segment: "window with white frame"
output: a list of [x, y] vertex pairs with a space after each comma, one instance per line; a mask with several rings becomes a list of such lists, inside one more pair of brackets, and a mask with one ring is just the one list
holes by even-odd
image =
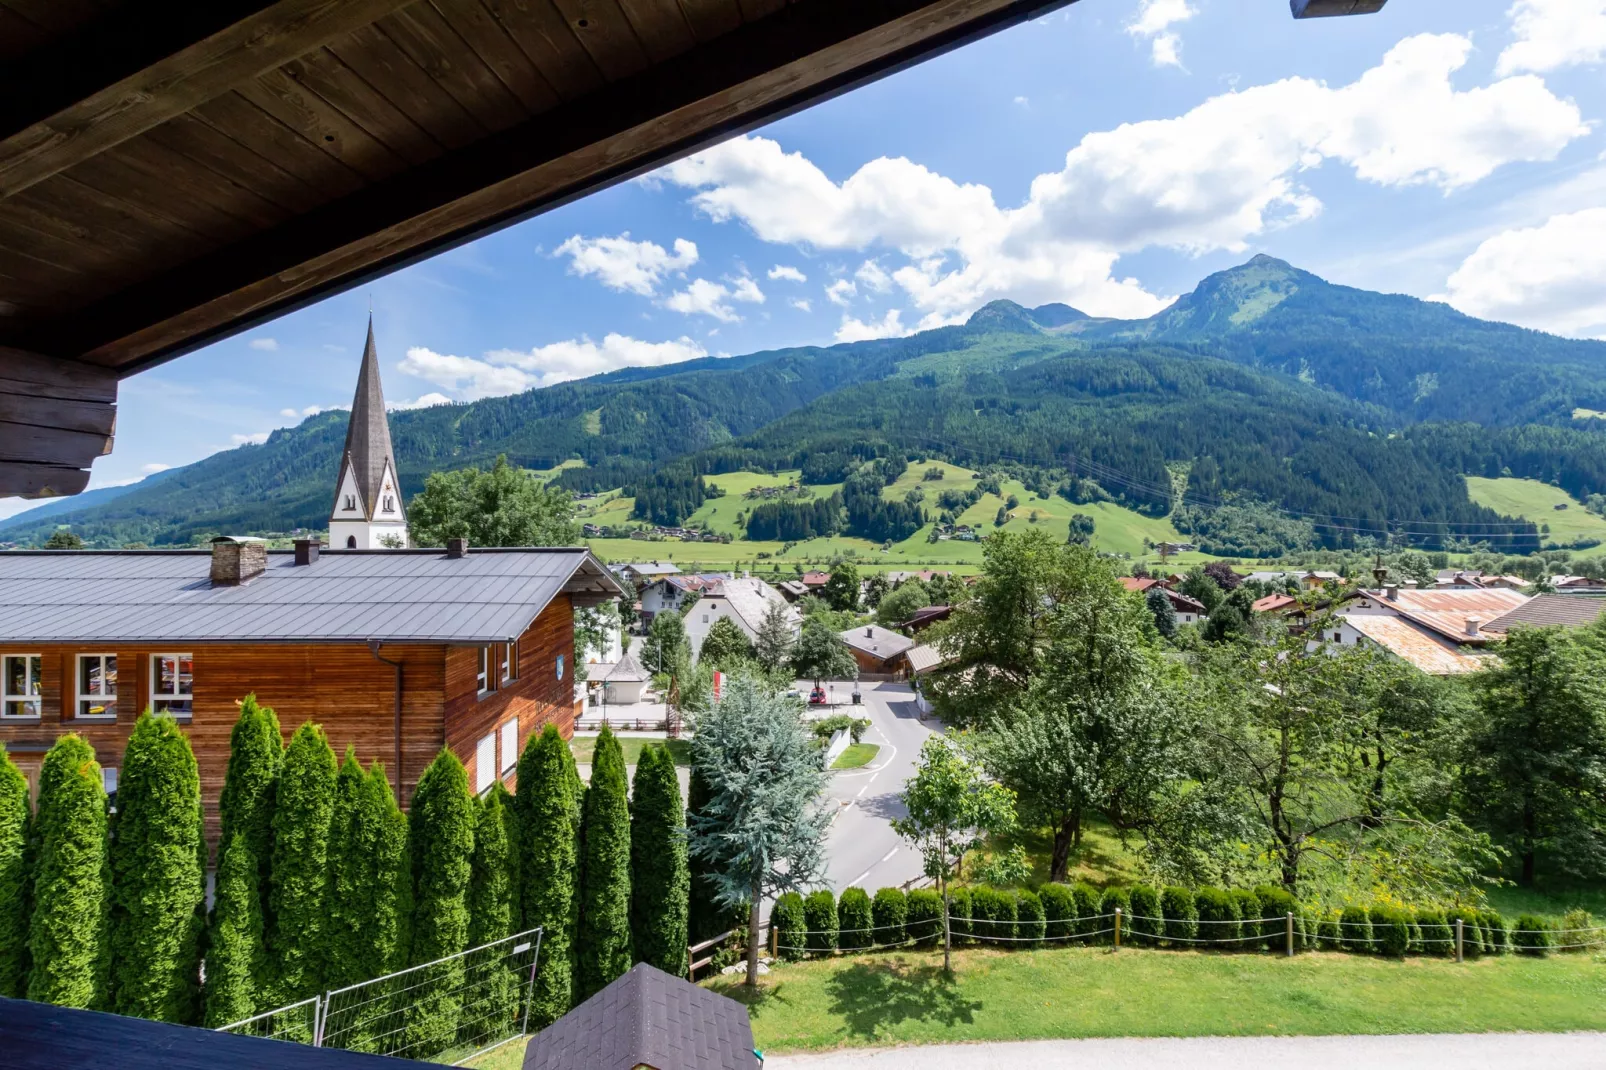
[[518, 645], [516, 640], [500, 645], [501, 654], [500, 677], [501, 683], [505, 685], [514, 681], [518, 678]]
[[496, 747], [497, 739], [496, 732], [486, 734], [478, 743], [476, 749], [475, 792], [481, 793], [489, 789], [496, 779], [497, 774], [496, 763]]
[[192, 712], [193, 655], [188, 653], [152, 654], [151, 663], [151, 710], [157, 713], [166, 713], [175, 717], [188, 718]]
[[115, 654], [84, 654], [77, 657], [76, 717], [83, 719], [102, 718], [115, 721], [117, 697], [117, 658]]
[[5, 655], [0, 663], [0, 685], [3, 689], [3, 705], [0, 710], [4, 717], [15, 718], [32, 718], [40, 716], [42, 703], [41, 694], [42, 656], [34, 654]]
[[501, 727], [501, 763], [500, 770], [504, 775], [515, 766], [518, 758], [518, 719], [514, 718], [504, 723]]
[[491, 690], [491, 647], [483, 646], [478, 648], [477, 659], [476, 689], [478, 694], [483, 695]]

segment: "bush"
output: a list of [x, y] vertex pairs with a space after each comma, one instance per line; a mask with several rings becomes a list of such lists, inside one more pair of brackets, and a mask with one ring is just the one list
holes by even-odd
[[[422, 1057], [443, 1051], [457, 1036], [466, 973], [463, 958], [450, 958], [468, 947], [469, 918], [467, 890], [471, 877], [476, 807], [464, 767], [453, 752], [444, 747], [418, 780], [408, 811], [408, 845], [414, 909], [410, 957], [412, 965], [433, 964], [411, 976], [424, 992], [410, 1010], [403, 1041]], [[287, 757], [282, 783], [290, 784], [294, 743]], [[282, 789], [278, 818], [288, 814]]]
[[[329, 856], [329, 833], [333, 816], [337, 761], [321, 727], [307, 721], [297, 729], [285, 751], [272, 819], [273, 841], [266, 937], [274, 972], [270, 1006], [303, 1000], [322, 991]], [[457, 893], [468, 878], [466, 852]]]
[[1304, 919], [1298, 903], [1286, 889], [1272, 886], [1259, 886], [1254, 890], [1259, 906], [1259, 914], [1264, 919], [1259, 927], [1260, 937], [1264, 945], [1275, 951], [1284, 951], [1286, 947], [1286, 916], [1290, 913], [1295, 914], [1295, 947], [1304, 947]]
[[1046, 936], [1050, 941], [1063, 942], [1076, 933], [1077, 913], [1075, 899], [1070, 886], [1058, 883], [1050, 883], [1042, 886], [1037, 892], [1044, 910], [1046, 921]]
[[[1099, 903], [1099, 913], [1109, 916], [1103, 924], [1113, 929], [1115, 924], [1114, 916], [1118, 908], [1121, 916], [1121, 934], [1123, 943], [1127, 943], [1130, 928], [1128, 916], [1131, 912], [1129, 893], [1124, 888], [1110, 887], [1104, 891]], [[1109, 940], [1113, 941], [1113, 931]]]
[[1403, 909], [1390, 905], [1378, 904], [1371, 907], [1368, 913], [1373, 943], [1380, 954], [1403, 959], [1410, 947], [1411, 938], [1409, 917]]
[[1300, 941], [1300, 947], [1307, 950], [1320, 950], [1323, 944], [1320, 937], [1321, 913], [1314, 907], [1307, 906], [1300, 909], [1296, 915], [1296, 936]]
[[1341, 946], [1349, 952], [1368, 953], [1373, 950], [1373, 936], [1371, 922], [1366, 907], [1352, 906], [1344, 907], [1339, 920], [1341, 935]]
[[1338, 950], [1344, 946], [1343, 930], [1341, 924], [1341, 914], [1335, 910], [1329, 910], [1321, 916], [1317, 923], [1318, 945], [1327, 950]]
[[27, 973], [28, 903], [29, 866], [28, 845], [32, 825], [27, 781], [4, 749], [0, 746], [0, 997], [21, 998], [25, 993]]
[[837, 905], [832, 892], [827, 889], [819, 889], [807, 895], [803, 904], [804, 918], [808, 932], [806, 946], [811, 953], [828, 954], [838, 946], [839, 928]]
[[[469, 892], [469, 946], [478, 947], [514, 935], [520, 915], [514, 873], [518, 831], [512, 816], [512, 797], [499, 779], [475, 804], [475, 828]], [[516, 970], [492, 968], [469, 980], [461, 1023], [466, 1041], [478, 1040], [481, 1029], [496, 1037], [517, 1024], [522, 985]]]
[[871, 723], [868, 719], [856, 718], [846, 714], [837, 714], [816, 722], [812, 726], [815, 737], [821, 740], [827, 740], [838, 731], [850, 730], [852, 743], [860, 743], [863, 733]]
[[984, 943], [994, 942], [1008, 948], [1015, 936], [1016, 904], [1013, 896], [1008, 892], [986, 886], [980, 886], [972, 889], [971, 902], [974, 931], [976, 938]]
[[872, 901], [872, 922], [875, 929], [872, 942], [879, 945], [899, 945], [905, 942], [905, 932], [909, 911], [909, 898], [900, 888], [889, 887], [878, 890]]
[[1554, 924], [1547, 919], [1531, 914], [1525, 914], [1518, 917], [1510, 935], [1513, 944], [1518, 952], [1526, 955], [1543, 956], [1556, 945]]
[[1422, 953], [1437, 956], [1453, 956], [1455, 949], [1454, 932], [1443, 911], [1435, 908], [1417, 909], [1415, 920], [1421, 931]]
[[950, 918], [949, 922], [953, 945], [958, 946], [970, 944], [972, 906], [971, 889], [963, 887], [950, 888], [948, 894], [949, 900], [948, 907]]
[[1085, 882], [1079, 882], [1072, 886], [1072, 892], [1076, 905], [1078, 918], [1076, 928], [1077, 934], [1091, 941], [1093, 934], [1102, 928], [1110, 927], [1107, 920], [1098, 920], [1100, 895], [1097, 889]]
[[1228, 893], [1238, 905], [1239, 915], [1243, 922], [1240, 929], [1241, 937], [1238, 947], [1244, 950], [1258, 950], [1263, 946], [1264, 940], [1262, 933], [1262, 906], [1260, 898], [1256, 892], [1246, 889], [1232, 889]]
[[59, 737], [48, 751], [40, 771], [33, 846], [35, 863], [30, 930], [31, 969], [27, 995], [29, 1000], [82, 1009], [99, 1006], [104, 992], [104, 938], [108, 895], [106, 846], [107, 804], [100, 769], [91, 746], [75, 732]]
[[674, 976], [683, 976], [687, 967], [689, 883], [688, 841], [682, 830], [686, 824], [676, 770], [668, 750], [660, 745], [645, 747], [638, 762], [631, 793], [631, 882], [630, 915], [632, 948], [635, 960], [647, 963]]
[[875, 934], [870, 931], [873, 925], [872, 905], [868, 894], [860, 887], [848, 887], [841, 895], [837, 908], [839, 923], [839, 947], [843, 950], [861, 950], [875, 943]]
[[1027, 890], [1020, 890], [1015, 893], [1018, 936], [1030, 942], [1020, 945], [1026, 947], [1040, 946], [1046, 931], [1046, 922], [1043, 904], [1037, 894]]
[[1219, 889], [1207, 887], [1198, 890], [1195, 894], [1195, 905], [1198, 921], [1199, 939], [1212, 947], [1235, 947], [1240, 938], [1241, 928], [1238, 904], [1231, 895]]
[[1197, 939], [1199, 931], [1198, 915], [1194, 894], [1189, 889], [1177, 886], [1166, 887], [1161, 896], [1161, 910], [1164, 921], [1164, 936], [1168, 940], [1186, 943]]
[[1476, 957], [1487, 950], [1483, 940], [1477, 912], [1464, 907], [1456, 907], [1446, 911], [1446, 921], [1453, 935], [1456, 922], [1461, 920], [1463, 927], [1463, 952], [1466, 957]]
[[265, 976], [261, 905], [257, 884], [257, 866], [246, 836], [234, 836], [222, 846], [220, 862], [216, 876], [210, 939], [205, 961], [205, 1025], [213, 1029], [257, 1014], [256, 977]]
[[595, 743], [591, 776], [582, 805], [574, 999], [582, 1003], [633, 966], [630, 911], [631, 893], [630, 815], [626, 767], [618, 740], [605, 725]]
[[940, 942], [942, 933], [943, 904], [941, 895], [933, 889], [917, 889], [908, 893], [905, 926], [907, 937], [919, 943]]
[[1163, 933], [1164, 925], [1159, 891], [1146, 885], [1134, 885], [1129, 892], [1131, 919], [1130, 930], [1136, 946], [1153, 946]]
[[578, 814], [572, 753], [554, 725], [548, 724], [539, 735], [529, 735], [517, 764], [517, 792], [514, 802], [520, 834], [520, 899], [524, 929], [542, 927], [542, 942], [530, 1006], [532, 1024], [539, 1028], [551, 1024], [568, 1011], [572, 1003], [574, 890], [577, 864]]
[[1502, 915], [1493, 911], [1485, 911], [1480, 916], [1483, 942], [1491, 954], [1508, 954], [1513, 950], [1509, 928]]
[[775, 932], [775, 940], [779, 957], [786, 961], [797, 961], [803, 959], [806, 949], [804, 932], [807, 928], [803, 898], [798, 892], [786, 892], [777, 898], [771, 909], [770, 923]]
[[1558, 947], [1563, 950], [1574, 951], [1598, 949], [1606, 942], [1606, 936], [1587, 910], [1573, 908], [1564, 915], [1558, 935]]

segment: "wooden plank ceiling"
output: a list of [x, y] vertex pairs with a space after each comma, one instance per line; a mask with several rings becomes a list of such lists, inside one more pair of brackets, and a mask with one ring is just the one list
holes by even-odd
[[1031, 18], [1071, 0], [276, 0], [0, 0], [0, 494], [72, 494], [83, 488], [91, 461], [111, 448], [116, 380], [395, 267], [579, 196], [984, 34]]

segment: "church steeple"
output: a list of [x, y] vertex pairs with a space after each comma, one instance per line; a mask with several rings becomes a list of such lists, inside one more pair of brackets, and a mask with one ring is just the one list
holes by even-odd
[[398, 485], [371, 316], [352, 407], [330, 523], [330, 548], [397, 548], [406, 546], [406, 520]]

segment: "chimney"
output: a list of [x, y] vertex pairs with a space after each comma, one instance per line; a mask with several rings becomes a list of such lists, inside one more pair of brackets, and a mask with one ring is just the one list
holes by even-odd
[[466, 538], [457, 537], [446, 539], [446, 550], [448, 559], [459, 559], [465, 557], [468, 551], [468, 542]]
[[267, 561], [266, 545], [262, 539], [225, 536], [219, 536], [212, 541], [212, 553], [210, 571], [210, 579], [213, 585], [238, 585], [251, 579], [265, 570]]
[[293, 542], [295, 554], [295, 564], [299, 566], [311, 565], [317, 561], [321, 545], [320, 541], [316, 539], [297, 539]]
[[1465, 623], [1466, 635], [1469, 637], [1479, 637], [1482, 622], [1481, 618], [1474, 616], [1467, 616]]
[[865, 634], [867, 638], [873, 638], [873, 627], [867, 625]]
[[1398, 585], [1391, 584], [1384, 587], [1387, 600], [1392, 601], [1398, 601], [1399, 588]]

